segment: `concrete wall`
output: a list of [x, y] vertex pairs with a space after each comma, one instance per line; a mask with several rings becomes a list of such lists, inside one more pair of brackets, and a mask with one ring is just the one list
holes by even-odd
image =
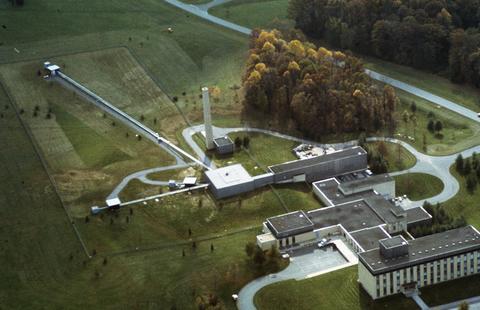
[[376, 292], [376, 277], [371, 274], [363, 264], [363, 263], [359, 261], [358, 266], [358, 275], [360, 283], [365, 290], [373, 299], [377, 299]]
[[395, 182], [396, 181], [392, 180], [386, 182], [368, 185], [360, 186], [356, 186], [352, 189], [347, 191], [347, 190], [342, 189], [342, 193], [345, 195], [349, 195], [369, 190], [374, 190], [381, 195], [387, 198], [387, 199], [391, 199], [395, 197]]
[[218, 146], [216, 149], [216, 151], [217, 153], [222, 155], [226, 154], [230, 154], [234, 152], [235, 148], [235, 146], [232, 142], [232, 144]]
[[275, 183], [284, 183], [290, 181], [292, 182], [294, 177], [305, 173], [305, 180], [308, 182], [312, 182], [351, 172], [363, 170], [367, 168], [367, 153], [346, 158], [343, 158], [310, 166], [302, 167], [284, 172], [276, 173], [274, 179]]
[[279, 247], [280, 249], [284, 249], [287, 247], [297, 246], [301, 245], [305, 245], [310, 243], [314, 243], [316, 241], [316, 237], [315, 232], [311, 231], [301, 234], [297, 235], [279, 239]]
[[[371, 274], [361, 261], [359, 261], [359, 281], [372, 298], [376, 299], [403, 292], [402, 285], [413, 282], [419, 288], [475, 274], [479, 273], [480, 251], [475, 251], [464, 254], [458, 255], [427, 263], [417, 265], [389, 272], [375, 276]], [[372, 285], [372, 276], [375, 282]]]
[[[279, 247], [279, 243], [277, 239], [269, 239], [268, 237], [272, 235], [269, 233], [265, 234], [256, 236], [257, 244], [261, 249], [265, 251], [271, 249], [272, 245], [275, 245], [278, 249]], [[266, 240], [261, 240], [264, 238]]]
[[314, 193], [317, 197], [324, 205], [328, 207], [329, 206], [333, 206], [333, 204], [323, 193], [317, 186], [311, 186], [313, 187], [313, 191]]
[[210, 184], [210, 188], [212, 192], [217, 199], [220, 199], [235, 196], [240, 194], [249, 192], [254, 190], [255, 188], [253, 180], [251, 181], [238, 184], [227, 187], [217, 189], [211, 182]]
[[253, 180], [255, 188], [260, 188], [274, 183], [274, 177], [273, 173], [266, 173], [261, 175], [255, 176], [254, 175]]

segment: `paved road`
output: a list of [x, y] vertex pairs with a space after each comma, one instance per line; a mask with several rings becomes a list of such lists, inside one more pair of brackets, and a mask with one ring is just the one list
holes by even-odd
[[242, 288], [240, 292], [238, 293], [239, 297], [237, 304], [238, 309], [243, 310], [251, 310], [255, 309], [254, 302], [254, 297], [257, 292], [264, 287], [277, 282], [293, 279], [298, 280], [303, 280], [313, 273], [325, 273], [355, 265], [355, 263], [347, 262], [338, 251], [326, 250], [322, 250], [314, 248], [305, 248], [297, 251], [292, 255], [289, 266], [285, 269], [278, 273], [265, 276], [252, 281]]
[[[164, 0], [168, 3], [190, 13], [213, 23], [232, 30], [243, 34], [250, 35], [251, 29], [235, 24], [217, 17], [211, 15], [205, 10], [197, 6], [189, 4], [182, 3], [181, 1], [175, 0]], [[211, 8], [213, 6], [207, 8]], [[219, 3], [220, 1], [216, 2]]]
[[127, 185], [132, 179], [137, 179], [147, 184], [156, 185], [168, 185], [168, 180], [164, 181], [156, 181], [148, 179], [147, 176], [148, 174], [158, 172], [179, 169], [188, 167], [191, 165], [184, 163], [180, 163], [180, 164], [148, 169], [136, 172], [131, 174], [127, 176], [121, 181], [107, 198], [108, 199], [117, 198], [119, 194]]
[[415, 95], [419, 97], [427, 100], [445, 108], [455, 112], [476, 122], [480, 122], [480, 119], [477, 114], [478, 112], [471, 110], [453, 102], [416, 87], [397, 80], [384, 75], [377, 72], [366, 69], [365, 71], [370, 77], [374, 79], [390, 85], [394, 87]]
[[204, 11], [207, 12], [210, 8], [224, 4], [233, 1], [231, 0], [214, 0], [205, 4], [200, 4], [196, 5], [199, 9]]

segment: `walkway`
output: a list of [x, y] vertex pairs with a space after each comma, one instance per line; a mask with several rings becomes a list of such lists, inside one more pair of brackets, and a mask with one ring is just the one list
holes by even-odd
[[251, 310], [255, 309], [254, 302], [254, 297], [256, 293], [264, 287], [277, 282], [288, 280], [302, 280], [310, 277], [313, 275], [318, 275], [354, 265], [355, 263], [347, 261], [341, 253], [337, 251], [333, 251], [331, 247], [320, 249], [314, 247], [305, 248], [297, 250], [291, 255], [289, 267], [275, 274], [271, 274], [254, 280], [242, 288], [238, 295], [237, 306], [239, 310]]
[[411, 296], [411, 297], [417, 304], [420, 308], [422, 310], [426, 310], [431, 309], [428, 306], [418, 294], [418, 291]]
[[182, 164], [178, 164], [167, 166], [161, 167], [148, 169], [136, 172], [131, 174], [127, 176], [121, 181], [107, 198], [108, 199], [117, 198], [119, 194], [127, 185], [132, 179], [137, 179], [144, 183], [154, 185], [168, 185], [168, 180], [164, 181], [157, 181], [148, 179], [146, 175], [153, 173], [165, 171], [185, 168], [191, 165], [184, 163], [180, 163]]

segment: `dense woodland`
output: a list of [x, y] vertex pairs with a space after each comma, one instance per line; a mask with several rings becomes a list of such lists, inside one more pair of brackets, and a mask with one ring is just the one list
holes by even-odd
[[369, 132], [388, 127], [392, 132], [395, 125], [393, 114], [398, 100], [393, 89], [388, 86], [382, 87], [376, 86], [364, 72], [362, 64], [357, 58], [338, 52], [334, 52], [297, 39], [287, 40], [277, 31], [252, 32], [249, 56], [243, 81], [245, 93], [245, 107], [266, 114], [268, 118], [292, 123], [294, 127], [313, 139], [320, 138], [323, 134], [365, 131]]
[[289, 16], [295, 20], [296, 26], [310, 36], [323, 39], [333, 46], [375, 56], [387, 60], [421, 69], [432, 71], [447, 71], [453, 82], [469, 82], [480, 88], [480, 0], [415, 0], [411, 1], [401, 0], [290, 0]]

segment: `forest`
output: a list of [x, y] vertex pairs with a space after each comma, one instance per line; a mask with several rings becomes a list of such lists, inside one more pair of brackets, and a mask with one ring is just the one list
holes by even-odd
[[331, 46], [381, 58], [382, 59], [428, 71], [448, 74], [452, 81], [458, 83], [470, 83], [480, 88], [480, 33], [479, 29], [480, 13], [480, 0], [416, 0], [412, 1], [400, 0], [298, 0], [291, 0], [289, 6], [289, 16], [294, 19], [297, 27], [312, 37], [324, 40]]
[[294, 38], [289, 40], [276, 30], [269, 31], [254, 31], [251, 36], [249, 55], [243, 80], [244, 95], [244, 107], [278, 121], [290, 124], [312, 139], [317, 139], [325, 134], [349, 132], [371, 132], [386, 128], [392, 133], [395, 127], [394, 113], [398, 100], [392, 87], [375, 85], [364, 72], [363, 66], [359, 59], [337, 51], [331, 51], [322, 47], [317, 48], [314, 44]]

